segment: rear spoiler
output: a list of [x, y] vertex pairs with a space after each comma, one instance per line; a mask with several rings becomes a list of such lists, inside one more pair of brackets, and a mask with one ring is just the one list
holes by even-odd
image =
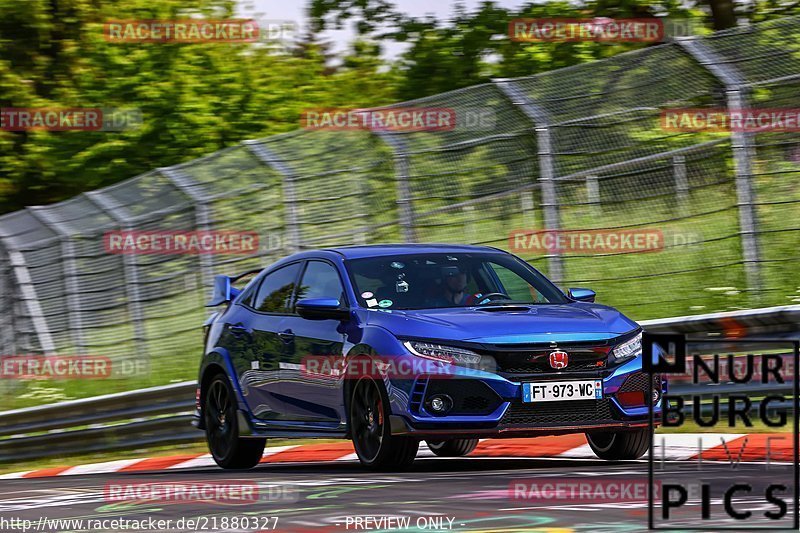
[[215, 307], [232, 301], [242, 290], [232, 286], [234, 282], [246, 276], [258, 273], [263, 269], [256, 269], [245, 272], [234, 277], [223, 275], [216, 275], [214, 278], [214, 285], [211, 300], [204, 305], [207, 307]]

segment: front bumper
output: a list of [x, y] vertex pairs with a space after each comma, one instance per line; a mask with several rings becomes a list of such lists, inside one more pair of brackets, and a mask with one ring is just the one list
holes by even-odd
[[[393, 434], [410, 435], [421, 437], [515, 437], [579, 433], [591, 431], [648, 428], [650, 416], [648, 406], [631, 407], [621, 402], [617, 395], [622, 391], [641, 390], [646, 398], [649, 377], [642, 370], [640, 357], [616, 367], [598, 372], [562, 372], [536, 376], [515, 376], [471, 371], [460, 376], [454, 375], [444, 379], [421, 376], [415, 381], [403, 402], [402, 409], [394, 409], [391, 421]], [[600, 379], [603, 383], [603, 399], [526, 403], [522, 401], [522, 383], [528, 382], [581, 380]], [[435, 415], [430, 408], [429, 399], [437, 394], [445, 394], [454, 399], [452, 408], [446, 415]], [[667, 386], [660, 378], [655, 377], [654, 388], [659, 386], [660, 398], [653, 408], [654, 420], [660, 419], [662, 398]]]

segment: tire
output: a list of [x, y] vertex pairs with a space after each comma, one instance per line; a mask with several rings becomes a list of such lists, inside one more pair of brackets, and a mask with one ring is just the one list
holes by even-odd
[[478, 439], [452, 439], [454, 440], [438, 441], [426, 441], [429, 448], [434, 454], [440, 457], [462, 457], [467, 455], [475, 449], [478, 443]]
[[261, 459], [266, 442], [266, 438], [241, 438], [239, 430], [235, 398], [230, 382], [225, 374], [217, 374], [210, 383], [206, 391], [203, 412], [206, 430], [206, 438], [210, 452], [215, 462], [223, 469], [249, 469], [257, 465]]
[[614, 461], [639, 459], [648, 451], [650, 443], [649, 428], [630, 431], [587, 433], [586, 436], [589, 444], [594, 453], [601, 459]]
[[372, 470], [405, 470], [414, 462], [420, 441], [412, 438], [392, 435], [389, 420], [390, 412], [388, 398], [384, 388], [369, 376], [359, 380], [353, 388], [349, 403], [349, 415], [350, 433], [356, 453], [362, 465]]

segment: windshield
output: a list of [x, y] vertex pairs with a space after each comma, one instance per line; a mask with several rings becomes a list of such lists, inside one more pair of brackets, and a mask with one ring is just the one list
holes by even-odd
[[423, 254], [366, 258], [347, 261], [347, 267], [360, 304], [364, 307], [378, 309], [419, 309], [474, 306], [492, 304], [542, 304], [565, 303], [569, 301], [550, 281], [515, 257], [504, 254], [433, 253]]

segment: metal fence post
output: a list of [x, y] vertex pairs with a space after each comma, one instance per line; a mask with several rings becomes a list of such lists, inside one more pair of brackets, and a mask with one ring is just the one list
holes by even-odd
[[[538, 158], [540, 173], [540, 182], [542, 193], [542, 203], [545, 231], [560, 231], [560, 216], [557, 189], [555, 164], [552, 146], [551, 129], [551, 122], [547, 112], [527, 96], [512, 80], [504, 79], [493, 80], [503, 94], [510, 100], [512, 104], [518, 106], [528, 119], [532, 122], [536, 136]], [[548, 255], [549, 276], [556, 284], [564, 281], [563, 259], [558, 252]]]
[[[144, 325], [145, 316], [142, 309], [139, 285], [138, 267], [135, 254], [122, 254], [125, 287], [134, 334], [134, 342], [141, 354], [148, 354], [146, 331]], [[124, 215], [120, 213], [121, 209], [111, 197], [104, 195], [102, 191], [92, 191], [83, 194], [86, 198], [104, 212], [119, 225], [123, 231], [133, 231], [133, 226]]]
[[689, 197], [689, 186], [688, 182], [685, 156], [679, 155], [673, 157], [673, 168], [677, 201], [679, 206], [683, 209], [688, 205]]
[[[200, 231], [212, 231], [211, 215], [209, 206], [205, 197], [194, 190], [191, 177], [187, 176], [180, 168], [170, 167], [157, 169], [159, 173], [166, 177], [175, 187], [194, 202], [195, 218], [196, 229]], [[200, 264], [201, 278], [203, 285], [207, 288], [213, 287], [214, 270], [214, 263], [213, 254], [200, 254]]]
[[295, 185], [296, 175], [275, 153], [256, 141], [245, 141], [241, 143], [263, 164], [273, 169], [280, 174], [282, 178], [284, 207], [286, 211], [286, 231], [289, 242], [286, 248], [288, 252], [295, 252], [301, 249], [301, 237]]
[[0, 345], [0, 353], [5, 354], [17, 354], [15, 331], [16, 307], [14, 288], [11, 279], [11, 270], [8, 258], [8, 251], [0, 245], [0, 303], [5, 310], [2, 323], [0, 323], [0, 339], [2, 339], [2, 345]]
[[[751, 155], [753, 151], [753, 134], [742, 131], [731, 131], [731, 141], [734, 160], [735, 178], [741, 238], [743, 250], [745, 272], [749, 289], [754, 291], [756, 298], [760, 297], [762, 286], [760, 271], [760, 254], [758, 238], [758, 226], [754, 192], [752, 188], [752, 178]], [[703, 43], [695, 38], [682, 38], [675, 41], [678, 45], [722, 83], [726, 91], [728, 113], [746, 110], [748, 106], [746, 96], [747, 84], [745, 78], [725, 60]]]
[[414, 223], [414, 214], [412, 193], [409, 182], [410, 172], [406, 143], [396, 136], [382, 131], [375, 131], [376, 135], [389, 146], [393, 154], [397, 192], [396, 202], [398, 207], [398, 216], [404, 242], [413, 243], [417, 241]]
[[13, 270], [22, 300], [27, 308], [43, 354], [50, 355], [56, 353], [56, 348], [50, 332], [30, 274], [23, 253], [8, 240], [4, 239], [9, 258], [10, 265]]
[[[0, 354], [9, 355], [15, 355], [20, 353], [17, 347], [17, 336], [19, 332], [17, 325], [17, 295], [15, 291], [15, 286], [9, 260], [8, 252], [0, 241], [0, 304], [5, 311], [0, 317]], [[0, 393], [7, 394], [13, 394], [24, 387], [20, 380], [0, 380]]]
[[590, 205], [590, 212], [596, 216], [601, 214], [601, 204], [599, 180], [598, 176], [590, 176], [592, 175], [586, 177], [587, 196], [588, 202]]
[[80, 298], [80, 292], [78, 284], [78, 270], [76, 265], [75, 248], [70, 235], [61, 225], [51, 219], [49, 213], [40, 207], [29, 207], [25, 208], [34, 218], [57, 234], [61, 244], [62, 264], [66, 294], [66, 305], [71, 336], [78, 354], [83, 354], [86, 347], [83, 336], [83, 327], [79, 302]]
[[523, 228], [527, 230], [533, 229], [536, 223], [535, 216], [535, 205], [533, 191], [523, 191], [520, 200], [523, 224]]

